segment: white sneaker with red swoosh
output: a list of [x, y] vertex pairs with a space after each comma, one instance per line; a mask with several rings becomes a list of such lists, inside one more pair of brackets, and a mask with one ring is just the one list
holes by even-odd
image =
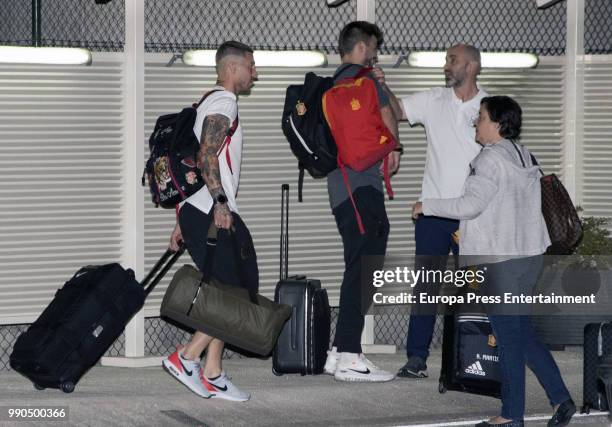
[[183, 357], [179, 350], [178, 350], [162, 361], [162, 365], [167, 372], [195, 393], [204, 398], [210, 398], [212, 395], [206, 388], [200, 379], [202, 368], [199, 360], [197, 361], [190, 360]]
[[250, 394], [240, 390], [232, 383], [226, 373], [223, 370], [220, 375], [213, 380], [207, 378], [201, 373], [200, 377], [205, 388], [211, 393], [211, 397], [233, 401], [243, 402], [250, 400]]

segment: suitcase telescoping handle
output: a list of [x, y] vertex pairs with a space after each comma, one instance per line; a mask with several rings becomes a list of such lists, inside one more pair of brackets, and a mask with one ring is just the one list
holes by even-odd
[[154, 288], [161, 280], [176, 261], [183, 253], [186, 248], [182, 242], [177, 252], [169, 248], [166, 251], [141, 283], [141, 284], [145, 290], [145, 296], [148, 296]]
[[289, 217], [289, 184], [285, 183], [281, 185], [281, 191], [282, 195], [281, 200], [281, 223], [280, 246], [280, 269], [279, 274], [280, 280], [285, 280], [288, 276], [288, 265], [289, 233], [288, 229]]

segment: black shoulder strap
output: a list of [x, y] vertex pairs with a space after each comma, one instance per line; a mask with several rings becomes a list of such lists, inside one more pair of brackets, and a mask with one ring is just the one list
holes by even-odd
[[204, 94], [202, 98], [201, 98], [199, 102], [195, 103], [192, 104], [192, 107], [196, 109], [204, 102], [206, 98], [212, 94], [212, 93], [222, 91], [219, 89], [214, 89]]
[[[523, 157], [521, 152], [514, 141], [511, 141], [514, 147], [518, 153], [523, 167], [526, 167]], [[534, 166], [538, 166], [539, 167], [539, 164], [535, 157], [532, 153], [530, 153], [530, 157]], [[539, 169], [542, 176], [544, 176], [544, 171], [540, 168]]]
[[526, 165], [523, 158], [522, 154], [520, 150], [514, 141], [510, 141], [517, 152], [520, 158], [522, 164], [525, 169]]
[[[220, 89], [214, 89], [210, 91], [206, 93], [205, 93], [198, 103], [194, 103], [193, 102], [192, 107], [196, 109], [206, 100], [206, 98], [215, 92], [219, 92], [222, 90]], [[226, 136], [231, 137], [232, 137], [236, 130], [238, 126], [239, 122], [239, 117], [238, 112], [236, 118], [230, 127], [227, 132]]]
[[534, 155], [530, 153], [531, 158], [533, 165], [538, 166], [541, 175], [544, 176], [545, 174], [539, 164], [537, 160]]

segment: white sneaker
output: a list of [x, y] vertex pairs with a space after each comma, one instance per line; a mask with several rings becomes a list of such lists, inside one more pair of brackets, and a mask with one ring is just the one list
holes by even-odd
[[201, 380], [205, 388], [212, 394], [211, 397], [240, 402], [248, 401], [250, 398], [250, 394], [240, 390], [232, 383], [224, 371], [222, 371], [219, 377], [213, 380], [206, 378], [202, 373]]
[[395, 375], [389, 372], [379, 369], [362, 354], [341, 352], [334, 377], [336, 380], [343, 381], [379, 382], [385, 382], [393, 380]]
[[171, 375], [195, 393], [204, 398], [209, 398], [213, 395], [205, 388], [200, 379], [201, 373], [201, 368], [200, 361], [195, 361], [184, 358], [178, 349], [168, 357], [162, 361], [163, 368]]
[[324, 373], [330, 375], [335, 375], [337, 365], [340, 355], [337, 351], [337, 347], [333, 346], [331, 350], [327, 352], [327, 357], [326, 362], [324, 366]]

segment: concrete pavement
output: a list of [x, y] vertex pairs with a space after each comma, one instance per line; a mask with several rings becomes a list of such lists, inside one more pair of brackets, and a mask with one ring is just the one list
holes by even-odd
[[[271, 373], [271, 360], [247, 359], [235, 359], [224, 361], [224, 367], [237, 385], [252, 393], [250, 402], [240, 403], [200, 398], [189, 391], [160, 368], [120, 368], [96, 366], [80, 382], [73, 393], [68, 395], [56, 390], [36, 391], [26, 379], [13, 371], [0, 373], [0, 406], [5, 413], [7, 408], [41, 405], [67, 406], [69, 410], [69, 422], [16, 422], [0, 421], [0, 425], [157, 426], [397, 426], [414, 425], [445, 426], [473, 425], [472, 421], [477, 421], [499, 413], [500, 402], [496, 399], [455, 392], [438, 393], [438, 375], [440, 367], [440, 351], [432, 355], [428, 363], [430, 378], [419, 380], [398, 379], [384, 384], [346, 383], [337, 382], [330, 376], [312, 376], [286, 375], [278, 378]], [[582, 349], [574, 350], [553, 353], [576, 403], [580, 406], [582, 399]], [[545, 426], [551, 412], [544, 393], [533, 375], [529, 371], [527, 390], [527, 426]], [[404, 362], [404, 354], [389, 355], [369, 355], [370, 359], [382, 368], [395, 372]], [[603, 427], [611, 425], [606, 414], [592, 414], [587, 417], [575, 417], [574, 425]]]

